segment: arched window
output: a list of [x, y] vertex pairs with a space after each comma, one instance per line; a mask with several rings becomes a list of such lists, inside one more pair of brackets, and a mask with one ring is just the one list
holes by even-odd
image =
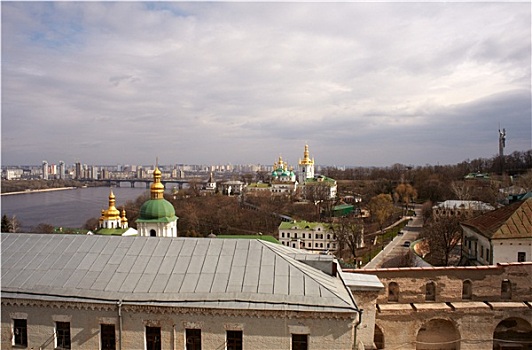
[[464, 282], [463, 280], [462, 295], [462, 299], [464, 299], [468, 300], [472, 298], [472, 282], [469, 280], [465, 280]]
[[153, 229], [151, 229], [150, 232], [150, 236], [152, 237], [156, 237], [156, 231]]
[[501, 298], [507, 300], [511, 299], [512, 297], [512, 288], [510, 280], [506, 279], [504, 279], [501, 284]]
[[426, 284], [426, 291], [425, 300], [428, 301], [435, 301], [436, 297], [436, 287], [434, 282], [430, 281]]
[[395, 282], [390, 282], [388, 285], [388, 302], [398, 302], [399, 300], [399, 287], [397, 283]]

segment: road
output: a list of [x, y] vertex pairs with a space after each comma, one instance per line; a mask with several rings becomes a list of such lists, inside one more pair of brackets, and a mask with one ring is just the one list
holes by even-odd
[[416, 216], [413, 216], [412, 218], [402, 230], [403, 234], [397, 236], [377, 255], [367, 264], [361, 269], [374, 269], [384, 267], [398, 267], [404, 263], [404, 256], [407, 254], [409, 247], [403, 245], [408, 241], [411, 243], [416, 240], [423, 226], [423, 222], [421, 212], [421, 206], [416, 206], [415, 209]]

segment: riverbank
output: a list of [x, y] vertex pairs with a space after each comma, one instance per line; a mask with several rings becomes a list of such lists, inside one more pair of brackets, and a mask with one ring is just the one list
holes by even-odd
[[56, 191], [77, 189], [76, 188], [78, 187], [61, 187], [57, 188], [39, 189], [28, 189], [24, 191], [9, 192], [3, 193], [0, 194], [2, 196], [12, 195], [23, 194], [35, 193], [46, 192]]

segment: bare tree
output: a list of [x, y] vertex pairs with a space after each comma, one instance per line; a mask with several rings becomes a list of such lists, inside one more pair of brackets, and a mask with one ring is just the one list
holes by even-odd
[[453, 181], [450, 186], [451, 189], [454, 194], [458, 200], [470, 200], [471, 198], [470, 187], [466, 185], [464, 181]]
[[374, 221], [378, 222], [381, 233], [382, 233], [384, 228], [384, 224], [389, 217], [393, 214], [393, 201], [391, 195], [387, 194], [379, 194], [371, 199], [368, 206], [369, 206], [370, 214]]
[[433, 204], [431, 201], [427, 201], [423, 203], [422, 208], [422, 212], [423, 224], [424, 224], [431, 218], [433, 214], [432, 209]]
[[354, 260], [356, 258], [356, 249], [360, 247], [361, 241], [363, 238], [363, 226], [357, 219], [350, 217], [345, 217], [339, 218], [331, 226], [331, 230], [336, 236], [340, 249], [341, 251], [346, 245]]
[[94, 230], [98, 229], [99, 223], [99, 219], [95, 217], [92, 217], [86, 221], [83, 227], [84, 228], [88, 230]]
[[528, 172], [517, 178], [516, 183], [517, 185], [521, 187], [527, 191], [527, 192], [532, 190], [532, 170], [529, 170]]
[[417, 197], [417, 191], [410, 184], [400, 183], [396, 188], [394, 194], [396, 201], [401, 202], [405, 205], [405, 216], [408, 212], [410, 202], [415, 200]]
[[19, 221], [15, 215], [13, 215], [10, 221], [11, 225], [11, 230], [10, 232], [16, 233], [20, 231], [21, 225]]
[[33, 230], [33, 232], [38, 233], [54, 233], [55, 231], [55, 229], [53, 225], [45, 223], [39, 223]]
[[449, 265], [450, 256], [452, 251], [460, 241], [461, 237], [461, 228], [457, 217], [451, 216], [453, 217], [447, 217], [437, 221], [431, 221], [428, 225], [424, 227], [422, 236], [428, 241], [432, 263], [436, 265], [441, 265], [445, 266]]

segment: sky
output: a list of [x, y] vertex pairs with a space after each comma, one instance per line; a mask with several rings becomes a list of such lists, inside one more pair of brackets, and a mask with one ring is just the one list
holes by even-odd
[[1, 165], [39, 164], [46, 159], [50, 164], [79, 162], [87, 164], [153, 164], [158, 157], [159, 164], [272, 164], [280, 157], [295, 167], [307, 143], [317, 165], [371, 166], [456, 164], [469, 159], [490, 158], [498, 154], [499, 128], [507, 130], [505, 154], [532, 149], [531, 102], [531, 5], [527, 2], [266, 2], [1, 2], [2, 77], [1, 88]]

